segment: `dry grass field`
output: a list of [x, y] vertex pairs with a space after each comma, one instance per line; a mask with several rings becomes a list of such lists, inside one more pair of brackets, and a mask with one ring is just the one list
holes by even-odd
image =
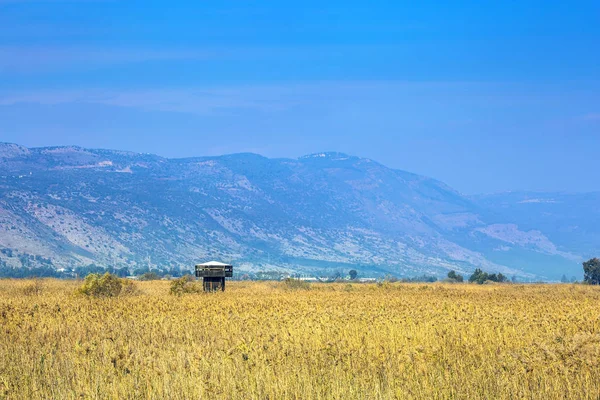
[[136, 282], [137, 294], [114, 298], [89, 298], [74, 293], [81, 282], [46, 280], [37, 285], [32, 281], [0, 280], [0, 398], [15, 399], [222, 399], [483, 399], [496, 398], [517, 399], [600, 398], [600, 288], [577, 285], [514, 285], [388, 284], [381, 285], [315, 284], [308, 290], [289, 290], [281, 283], [230, 282], [226, 292], [170, 296], [168, 281]]

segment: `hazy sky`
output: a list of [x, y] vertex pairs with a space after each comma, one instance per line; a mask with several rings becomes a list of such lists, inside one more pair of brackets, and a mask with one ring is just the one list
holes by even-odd
[[600, 183], [600, 1], [560, 1], [410, 1], [183, 1], [171, 2], [135, 1], [54, 1], [0, 0], [0, 140], [31, 146], [71, 144], [155, 153], [169, 158], [251, 151], [271, 157], [294, 157], [319, 151], [339, 151], [375, 159], [389, 166], [435, 177], [465, 193], [523, 190], [599, 191]]

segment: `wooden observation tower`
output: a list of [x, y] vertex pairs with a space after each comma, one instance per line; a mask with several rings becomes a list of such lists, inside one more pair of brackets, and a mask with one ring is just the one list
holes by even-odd
[[197, 278], [203, 278], [203, 285], [204, 291], [208, 291], [208, 292], [220, 290], [225, 291], [225, 277], [233, 277], [233, 267], [234, 266], [214, 261], [213, 261], [202, 264], [195, 265], [195, 274]]

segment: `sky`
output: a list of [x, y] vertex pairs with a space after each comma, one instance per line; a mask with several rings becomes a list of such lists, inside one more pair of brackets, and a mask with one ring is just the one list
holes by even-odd
[[600, 190], [600, 1], [590, 1], [352, 1], [182, 1], [172, 2], [89, 0], [0, 0], [0, 140], [29, 146], [74, 145], [152, 153], [168, 157], [181, 157], [253, 152], [270, 157], [295, 157], [323, 151], [337, 151], [373, 159], [386, 165], [439, 179], [465, 194], [521, 190], [583, 192]]

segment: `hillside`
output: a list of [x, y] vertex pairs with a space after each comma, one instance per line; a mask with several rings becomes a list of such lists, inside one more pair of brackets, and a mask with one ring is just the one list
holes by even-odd
[[[555, 279], [564, 273], [579, 274], [581, 258], [598, 249], [600, 238], [596, 224], [585, 225], [590, 212], [598, 220], [597, 196], [588, 200], [581, 214], [573, 215], [579, 207], [580, 198], [569, 198], [568, 213], [557, 208], [555, 219], [545, 217], [547, 209], [522, 209], [497, 197], [466, 197], [439, 181], [407, 172], [390, 169], [372, 160], [335, 153], [322, 153], [295, 159], [270, 159], [254, 154], [243, 154], [170, 160], [153, 155], [72, 147], [27, 148], [12, 144], [0, 144], [0, 263], [12, 267], [51, 265], [57, 268], [91, 264], [135, 267], [148, 264], [164, 268], [189, 268], [198, 261], [216, 258], [233, 262], [242, 270], [269, 270], [277, 268], [312, 273], [321, 273], [340, 268], [356, 267], [362, 274], [409, 276], [425, 273], [442, 275], [450, 268], [467, 273], [477, 267], [512, 275]], [[555, 225], [566, 226], [571, 223], [578, 228], [556, 230]]]

